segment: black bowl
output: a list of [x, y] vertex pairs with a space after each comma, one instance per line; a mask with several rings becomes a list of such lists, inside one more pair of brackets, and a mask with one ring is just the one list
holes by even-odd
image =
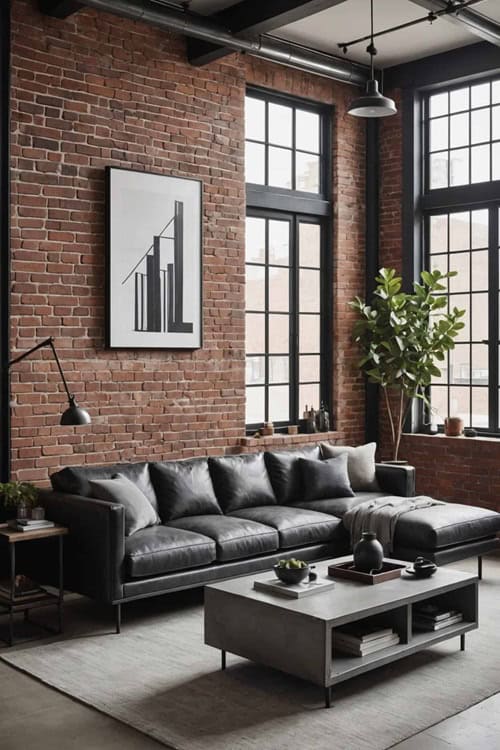
[[287, 568], [276, 565], [273, 568], [278, 578], [286, 584], [297, 584], [302, 582], [309, 574], [309, 566], [301, 568]]
[[406, 567], [405, 571], [418, 578], [427, 578], [434, 574], [437, 570], [437, 566], [431, 563], [430, 565], [416, 566], [410, 565]]

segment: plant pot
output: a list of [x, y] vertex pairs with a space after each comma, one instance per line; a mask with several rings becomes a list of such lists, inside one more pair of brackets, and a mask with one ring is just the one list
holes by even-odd
[[449, 417], [445, 419], [444, 426], [444, 431], [446, 436], [450, 436], [457, 437], [463, 435], [464, 427], [464, 423], [462, 419], [458, 417]]
[[362, 539], [354, 546], [354, 565], [357, 570], [368, 573], [372, 571], [379, 571], [382, 567], [384, 554], [382, 544], [377, 540], [375, 532], [366, 531], [362, 533]]

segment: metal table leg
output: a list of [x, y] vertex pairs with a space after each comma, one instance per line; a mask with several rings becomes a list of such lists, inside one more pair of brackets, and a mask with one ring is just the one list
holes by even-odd
[[11, 543], [9, 546], [10, 550], [10, 573], [11, 599], [9, 609], [9, 630], [8, 645], [12, 647], [14, 639], [14, 617], [13, 606], [15, 594], [15, 583], [16, 575], [15, 571], [16, 567], [16, 560], [15, 543]]
[[460, 649], [461, 651], [465, 651], [465, 633], [460, 635]]
[[226, 668], [226, 652], [225, 650], [221, 650], [221, 670], [225, 670]]
[[324, 692], [325, 700], [325, 708], [330, 708], [331, 706], [332, 689], [331, 686], [330, 687], [326, 687]]
[[63, 549], [64, 551], [63, 542], [63, 536], [59, 536], [58, 541], [58, 554], [59, 576], [59, 586], [58, 609], [58, 632], [62, 634], [63, 626], [63, 614], [64, 592], [64, 570]]

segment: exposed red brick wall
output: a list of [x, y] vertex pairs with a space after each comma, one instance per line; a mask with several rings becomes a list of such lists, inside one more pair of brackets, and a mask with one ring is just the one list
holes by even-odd
[[[72, 391], [93, 416], [90, 427], [66, 428], [57, 424], [65, 398], [49, 351], [43, 351], [12, 369], [13, 417], [12, 421], [13, 475], [20, 479], [45, 481], [48, 473], [63, 465], [215, 453], [237, 449], [244, 431], [244, 223], [245, 205], [243, 124], [245, 84], [251, 82], [336, 105], [333, 134], [335, 300], [333, 337], [335, 349], [334, 409], [339, 438], [359, 442], [362, 438], [364, 393], [361, 380], [352, 366], [351, 317], [346, 302], [364, 289], [364, 124], [346, 116], [346, 104], [356, 92], [350, 87], [235, 54], [202, 69], [187, 64], [184, 39], [148, 26], [85, 10], [62, 22], [39, 14], [36, 0], [14, 0], [12, 34], [12, 352], [25, 350], [46, 337], [53, 335]], [[104, 166], [112, 165], [203, 179], [204, 347], [197, 351], [111, 351], [104, 349]]]

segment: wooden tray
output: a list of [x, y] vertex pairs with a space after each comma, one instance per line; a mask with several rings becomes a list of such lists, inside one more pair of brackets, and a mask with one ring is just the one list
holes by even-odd
[[403, 569], [407, 565], [393, 562], [384, 561], [381, 571], [373, 574], [359, 571], [354, 568], [353, 561], [329, 565], [328, 570], [329, 577], [346, 579], [360, 582], [372, 585], [384, 582], [393, 579], [399, 578]]

